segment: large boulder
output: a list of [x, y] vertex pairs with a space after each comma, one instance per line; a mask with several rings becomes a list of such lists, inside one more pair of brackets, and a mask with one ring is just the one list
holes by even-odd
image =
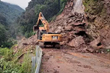
[[71, 31], [72, 30], [72, 26], [65, 26], [65, 30], [67, 31]]
[[71, 41], [70, 41], [68, 45], [72, 47], [78, 47], [82, 45], [83, 44], [85, 44], [85, 42], [82, 36], [78, 36], [80, 37], [77, 37]]
[[103, 44], [102, 46], [100, 38], [98, 38], [96, 39], [91, 42], [90, 43], [90, 47], [94, 48], [95, 49], [99, 49], [103, 48]]
[[63, 29], [63, 27], [59, 26], [58, 27], [55, 31], [55, 33], [61, 33], [61, 32]]

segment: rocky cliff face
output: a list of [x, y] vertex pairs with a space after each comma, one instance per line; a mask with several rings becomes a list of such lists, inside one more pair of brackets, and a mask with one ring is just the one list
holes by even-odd
[[94, 39], [101, 37], [100, 38], [100, 39], [102, 43], [105, 47], [109, 47], [110, 45], [110, 1], [108, 0], [99, 0], [93, 1], [95, 0], [91, 0], [87, 1], [89, 0], [84, 0], [85, 10], [87, 17], [86, 16], [88, 23], [87, 33], [91, 35], [93, 38]]

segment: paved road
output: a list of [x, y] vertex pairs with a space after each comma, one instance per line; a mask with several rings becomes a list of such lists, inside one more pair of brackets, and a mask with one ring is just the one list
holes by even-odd
[[95, 55], [90, 53], [77, 53], [71, 50], [65, 49], [64, 50], [60, 49], [61, 50], [55, 49], [43, 49], [43, 53], [44, 53], [42, 62], [41, 71], [40, 73], [110, 73], [110, 60], [106, 59], [106, 58]]

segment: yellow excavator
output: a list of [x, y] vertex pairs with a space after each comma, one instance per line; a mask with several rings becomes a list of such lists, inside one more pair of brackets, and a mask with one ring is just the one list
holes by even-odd
[[[38, 20], [36, 24], [36, 25], [33, 26], [33, 31], [36, 32], [37, 32], [37, 36], [38, 42], [43, 42], [45, 47], [48, 45], [53, 45], [51, 46], [56, 47], [57, 46], [58, 48], [58, 44], [60, 46], [60, 44], [59, 44], [62, 40], [62, 35], [58, 33], [55, 33], [49, 32], [49, 25], [48, 21], [47, 21], [41, 11], [39, 14]], [[60, 48], [61, 47], [59, 47], [59, 48]]]

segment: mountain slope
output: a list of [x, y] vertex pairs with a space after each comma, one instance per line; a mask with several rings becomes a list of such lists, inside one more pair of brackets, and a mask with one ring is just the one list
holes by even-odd
[[88, 33], [94, 38], [100, 37], [101, 41], [105, 47], [106, 46], [109, 47], [110, 45], [110, 0], [84, 0], [85, 10], [87, 16], [87, 20], [89, 25], [87, 26], [89, 26], [88, 29]]
[[24, 13], [24, 10], [18, 6], [16, 5], [11, 4], [4, 2], [0, 1], [0, 47], [11, 47], [12, 45], [13, 40], [11, 40], [17, 36], [15, 35], [19, 32], [17, 32], [17, 28], [18, 26], [16, 22], [15, 22], [18, 17], [22, 14], [23, 11]]
[[19, 6], [8, 3], [0, 1], [0, 15], [4, 16], [9, 24], [10, 24], [16, 20], [22, 13], [24, 10], [21, 8]]

